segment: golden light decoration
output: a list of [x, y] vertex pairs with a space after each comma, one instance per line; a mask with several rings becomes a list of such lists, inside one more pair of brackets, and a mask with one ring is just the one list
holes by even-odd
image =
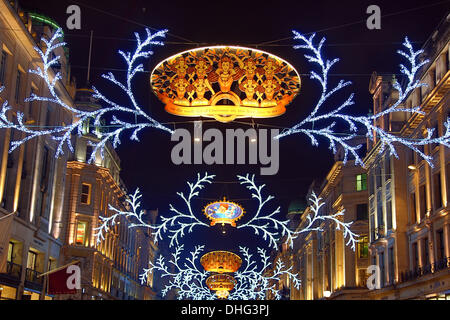
[[206, 279], [206, 284], [210, 290], [215, 291], [216, 295], [219, 299], [225, 299], [229, 296], [229, 292], [234, 289], [235, 285], [236, 285], [236, 281], [233, 276], [226, 274], [214, 274]]
[[262, 118], [275, 117], [284, 113], [288, 104], [293, 100], [300, 90], [300, 76], [292, 65], [278, 57], [266, 52], [251, 48], [232, 46], [214, 46], [193, 49], [179, 53], [160, 62], [154, 69], [150, 77], [151, 86], [155, 94], [165, 105], [165, 110], [171, 114], [194, 117], [199, 116], [210, 117], [222, 122], [230, 122], [237, 118], [251, 117]]
[[231, 252], [227, 251], [213, 251], [208, 253], [207, 253], [201, 257], [200, 262], [204, 269], [209, 272], [225, 273], [229, 273], [236, 272], [240, 267], [242, 263], [242, 259], [237, 255]]
[[245, 211], [242, 206], [234, 202], [228, 201], [224, 197], [223, 201], [216, 201], [209, 204], [204, 207], [204, 213], [211, 221], [211, 226], [220, 223], [224, 224], [228, 224], [236, 228], [236, 222], [244, 215]]

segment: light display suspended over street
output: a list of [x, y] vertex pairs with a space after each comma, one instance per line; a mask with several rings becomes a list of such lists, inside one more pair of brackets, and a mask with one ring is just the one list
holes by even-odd
[[[213, 253], [204, 255], [202, 259], [206, 257], [217, 262], [209, 264], [203, 271], [198, 265], [198, 259], [204, 248], [203, 244], [194, 248], [184, 260], [181, 256], [185, 247], [182, 245], [177, 247], [166, 264], [166, 258], [161, 255], [157, 258], [155, 263], [150, 261], [150, 268], [146, 268], [140, 277], [142, 283], [145, 283], [150, 275], [159, 275], [162, 279], [167, 278], [167, 283], [162, 290], [162, 295], [166, 296], [170, 291], [176, 292], [178, 299], [199, 300], [227, 299], [232, 300], [249, 300], [266, 299], [266, 294], [271, 293], [275, 299], [281, 299], [280, 290], [277, 285], [283, 275], [288, 277], [295, 288], [299, 288], [301, 284], [297, 274], [292, 272], [292, 266], [288, 266], [279, 258], [273, 266], [265, 249], [257, 248], [258, 259], [251, 254], [249, 248], [240, 246], [239, 252], [243, 259], [232, 253], [225, 254], [222, 250], [220, 255]], [[212, 270], [217, 270], [223, 263], [234, 266], [226, 271], [228, 272], [210, 274]], [[235, 264], [237, 256], [241, 263]], [[219, 255], [222, 259], [216, 259]]]
[[199, 48], [180, 53], [163, 61], [156, 66], [151, 75], [151, 85], [154, 92], [165, 105], [165, 110], [170, 113], [182, 116], [199, 116], [210, 117], [222, 122], [229, 122], [237, 118], [248, 117], [260, 118], [275, 117], [284, 113], [287, 105], [294, 99], [300, 88], [300, 78], [296, 70], [287, 62], [269, 53], [250, 48], [231, 46], [215, 46], [211, 47]]
[[[306, 217], [308, 224], [300, 230], [291, 230], [288, 225], [290, 220], [280, 220], [277, 216], [280, 212], [279, 206], [274, 209], [266, 209], [265, 206], [275, 197], [271, 195], [265, 196], [261, 193], [265, 185], [256, 184], [254, 175], [237, 176], [237, 178], [251, 193], [253, 198], [258, 201], [258, 206], [256, 211], [247, 222], [236, 225], [237, 229], [252, 229], [255, 235], [263, 238], [269, 246], [276, 249], [280, 239], [293, 248], [293, 240], [300, 234], [311, 231], [322, 231], [319, 224], [325, 220], [335, 224], [336, 228], [343, 231], [343, 237], [347, 239], [347, 243], [354, 251], [358, 236], [351, 229], [352, 222], [343, 222], [344, 209], [336, 213], [322, 215], [318, 212], [323, 203], [313, 191], [310, 200], [311, 213]], [[130, 211], [121, 211], [110, 204], [110, 210], [115, 213], [108, 217], [100, 217], [102, 223], [97, 229], [96, 237], [98, 242], [104, 240], [104, 236], [117, 221], [118, 217], [123, 216], [132, 220], [129, 228], [141, 227], [148, 228], [152, 231], [156, 241], [164, 239], [167, 232], [170, 240], [169, 247], [179, 245], [183, 237], [198, 227], [208, 227], [212, 225], [202, 221], [194, 212], [191, 201], [199, 195], [199, 190], [203, 189], [205, 185], [211, 183], [215, 176], [206, 174], [202, 177], [199, 173], [194, 183], [187, 182], [190, 190], [187, 195], [181, 192], [177, 193], [185, 204], [187, 211], [178, 210], [171, 203], [169, 208], [173, 216], [161, 216], [161, 223], [154, 225], [149, 224], [144, 221], [145, 211], [140, 208], [140, 201], [141, 195], [139, 189], [126, 200], [130, 208]], [[233, 206], [234, 211], [241, 207]]]
[[222, 201], [217, 201], [209, 204], [204, 208], [204, 212], [207, 217], [211, 220], [211, 226], [214, 226], [216, 224], [228, 224], [236, 228], [236, 221], [240, 219], [244, 214], [244, 209], [238, 204], [233, 202], [227, 201], [225, 197]]

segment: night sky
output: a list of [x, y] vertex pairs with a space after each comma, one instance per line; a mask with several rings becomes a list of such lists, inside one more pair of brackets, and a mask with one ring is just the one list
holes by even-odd
[[[145, 65], [147, 72], [137, 76], [135, 82], [137, 99], [142, 106], [146, 106], [153, 116], [161, 122], [176, 122], [192, 120], [165, 113], [163, 104], [150, 92], [149, 73], [158, 62], [178, 52], [201, 46], [223, 44], [256, 47], [274, 54], [290, 62], [302, 75], [309, 73], [311, 67], [304, 59], [302, 50], [292, 50], [291, 29], [305, 33], [318, 32], [318, 37], [325, 36], [327, 41], [324, 51], [328, 58], [340, 57], [340, 61], [332, 72], [331, 81], [351, 80], [354, 85], [329, 104], [339, 103], [352, 92], [356, 93], [353, 113], [366, 114], [372, 107], [368, 86], [371, 73], [386, 74], [398, 73], [398, 63], [403, 62], [396, 52], [406, 35], [420, 48], [447, 13], [450, 6], [450, 1], [294, 1], [290, 2], [276, 1], [240, 2], [222, 1], [75, 1], [53, 0], [49, 1], [21, 1], [21, 6], [49, 16], [63, 26], [69, 49], [73, 75], [80, 87], [85, 87], [90, 30], [94, 31], [91, 82], [105, 93], [118, 98], [115, 88], [99, 76], [111, 69], [120, 79], [125, 65], [117, 50], [133, 50], [133, 32], [143, 33], [145, 25], [157, 29], [169, 28], [168, 44], [154, 49], [155, 53]], [[169, 202], [183, 209], [176, 192], [187, 191], [186, 181], [195, 179], [197, 172], [208, 172], [217, 175], [216, 181], [228, 183], [216, 183], [202, 191], [194, 206], [200, 217], [203, 206], [215, 199], [225, 196], [242, 204], [247, 212], [247, 218], [255, 211], [255, 202], [244, 187], [235, 183], [237, 174], [256, 173], [258, 181], [266, 184], [266, 192], [275, 195], [272, 206], [280, 205], [284, 216], [291, 199], [304, 197], [310, 183], [316, 179], [321, 182], [333, 163], [333, 156], [324, 140], [319, 148], [311, 147], [308, 137], [298, 135], [284, 138], [280, 143], [280, 170], [276, 176], [259, 176], [259, 166], [240, 165], [230, 166], [173, 165], [169, 153], [174, 144], [166, 132], [148, 129], [140, 134], [140, 143], [128, 141], [128, 133], [123, 134], [122, 144], [117, 150], [122, 162], [122, 177], [131, 192], [137, 187], [143, 191], [145, 206], [150, 209], [159, 208], [160, 214], [167, 214]], [[311, 109], [319, 95], [319, 85], [304, 75], [300, 93], [288, 107], [284, 115], [271, 119], [255, 119], [256, 123], [289, 127], [300, 121]], [[265, 244], [247, 230], [243, 231], [230, 230], [224, 238], [216, 228], [204, 228], [185, 238], [188, 245], [207, 244], [209, 248], [231, 249], [236, 250], [238, 245], [256, 246]], [[66, 30], [66, 7], [74, 3], [81, 7], [82, 30]], [[366, 8], [372, 4], [380, 5], [382, 15], [381, 30], [368, 30], [366, 26]], [[216, 123], [213, 126], [221, 128], [249, 127], [241, 125]], [[176, 124], [192, 131], [192, 124]], [[279, 39], [285, 39], [267, 44], [263, 43]]]

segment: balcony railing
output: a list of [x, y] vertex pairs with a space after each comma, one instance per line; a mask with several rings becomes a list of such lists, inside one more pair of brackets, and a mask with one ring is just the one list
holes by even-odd
[[21, 272], [22, 270], [22, 266], [9, 261], [7, 263], [6, 274], [10, 277], [20, 279]]
[[419, 278], [428, 274], [432, 274], [445, 269], [450, 268], [450, 257], [446, 257], [440, 260], [439, 260], [434, 263], [426, 265], [422, 267], [418, 267], [412, 270], [404, 271], [400, 273], [400, 282], [405, 282]]
[[36, 290], [42, 290], [44, 277], [38, 277], [41, 273], [35, 270], [27, 268], [26, 271], [25, 286]]

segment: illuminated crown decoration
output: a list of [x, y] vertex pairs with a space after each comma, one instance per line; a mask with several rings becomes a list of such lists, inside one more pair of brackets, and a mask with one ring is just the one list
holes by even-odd
[[254, 49], [241, 47], [214, 46], [194, 49], [180, 53], [163, 61], [156, 66], [151, 75], [151, 85], [154, 92], [165, 105], [165, 110], [172, 114], [183, 116], [199, 116], [210, 117], [222, 122], [228, 122], [238, 118], [250, 117], [263, 118], [279, 116], [285, 112], [285, 106], [290, 103], [300, 90], [300, 77], [296, 70], [287, 62], [269, 53]]
[[244, 215], [245, 211], [239, 204], [233, 202], [227, 201], [224, 197], [223, 201], [219, 201], [213, 202], [204, 207], [204, 213], [211, 221], [211, 226], [214, 226], [216, 224], [229, 224], [234, 227], [236, 227], [236, 221], [238, 220]]
[[240, 267], [242, 263], [242, 259], [237, 255], [231, 252], [225, 251], [213, 251], [206, 254], [201, 257], [200, 262], [203, 267], [207, 272], [228, 273], [232, 273], [237, 271]]
[[206, 279], [206, 284], [210, 290], [215, 291], [216, 295], [219, 299], [225, 299], [229, 296], [229, 292], [234, 289], [235, 285], [236, 285], [236, 281], [233, 276], [226, 274], [214, 274]]

